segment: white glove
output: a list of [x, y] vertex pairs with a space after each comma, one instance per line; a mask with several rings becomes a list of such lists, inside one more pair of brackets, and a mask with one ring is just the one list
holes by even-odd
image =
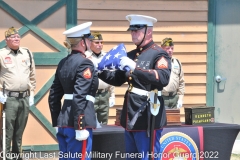
[[113, 107], [115, 104], [115, 97], [109, 97], [109, 107]]
[[7, 99], [7, 95], [5, 93], [4, 96], [2, 91], [0, 91], [0, 103], [4, 104], [5, 103]]
[[177, 108], [180, 109], [181, 108], [183, 103], [182, 100], [178, 100], [177, 104]]
[[102, 127], [97, 118], [97, 114], [95, 114], [96, 116], [96, 128], [102, 128]]
[[57, 134], [58, 132], [58, 127], [54, 127], [56, 131]]
[[75, 139], [79, 141], [86, 140], [89, 136], [89, 132], [85, 129], [83, 130], [75, 130], [76, 135], [75, 133]]
[[120, 63], [121, 66], [120, 67], [121, 70], [124, 70], [124, 67], [128, 66], [133, 72], [136, 67], [136, 63], [131, 59], [127, 57], [122, 57]]
[[35, 97], [31, 96], [29, 98], [29, 106], [32, 106], [34, 103], [34, 98]]

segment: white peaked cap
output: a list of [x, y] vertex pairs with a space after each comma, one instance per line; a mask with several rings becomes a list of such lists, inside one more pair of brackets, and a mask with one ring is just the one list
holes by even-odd
[[130, 25], [136, 25], [141, 24], [149, 26], [153, 26], [154, 25], [152, 24], [157, 22], [157, 19], [153, 17], [142, 15], [138, 15], [130, 14], [132, 15], [127, 15], [126, 18], [130, 23]]
[[68, 37], [82, 37], [86, 34], [90, 34], [90, 27], [92, 24], [92, 22], [85, 22], [87, 23], [83, 23], [79, 25], [69, 29], [63, 32], [63, 34], [67, 36]]

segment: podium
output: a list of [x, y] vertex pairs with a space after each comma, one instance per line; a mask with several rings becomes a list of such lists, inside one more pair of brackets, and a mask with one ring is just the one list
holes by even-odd
[[[235, 124], [213, 123], [211, 124], [201, 124], [197, 126], [199, 126], [203, 127], [203, 131], [204, 151], [201, 153], [208, 154], [213, 153], [217, 153], [218, 160], [226, 160], [230, 159], [232, 148], [236, 138], [240, 130], [240, 125]], [[119, 126], [102, 125], [102, 128], [99, 128], [93, 131], [93, 146], [92, 151], [99, 153], [112, 153], [114, 157], [110, 160], [121, 160], [122, 157], [116, 156], [116, 152], [123, 153], [125, 152], [125, 139], [124, 135], [125, 129]], [[162, 129], [169, 128], [174, 130], [180, 128], [184, 127], [184, 130], [198, 125], [188, 125], [183, 124], [179, 126], [167, 126]], [[208, 155], [204, 155], [204, 160], [212, 160], [213, 158]], [[96, 157], [91, 160], [102, 160]]]

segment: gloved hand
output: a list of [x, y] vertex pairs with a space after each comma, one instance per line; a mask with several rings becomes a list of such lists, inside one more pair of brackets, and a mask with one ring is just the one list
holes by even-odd
[[113, 107], [115, 104], [115, 97], [109, 97], [109, 107]]
[[133, 72], [136, 67], [136, 63], [131, 59], [125, 56], [121, 58], [120, 65], [121, 65], [120, 68], [122, 70], [124, 70], [124, 67], [128, 66]]
[[35, 97], [31, 96], [29, 98], [29, 106], [32, 106], [34, 103], [34, 98]]
[[183, 103], [182, 100], [178, 100], [177, 104], [177, 108], [180, 109], [181, 108]]
[[58, 127], [54, 127], [56, 131], [56, 135], [58, 132]]
[[0, 103], [4, 104], [5, 103], [7, 99], [7, 95], [5, 93], [4, 96], [2, 91], [0, 91]]
[[85, 129], [81, 130], [75, 130], [75, 134], [76, 132], [75, 137], [76, 140], [81, 141], [86, 140], [89, 136], [89, 132]]
[[102, 127], [97, 118], [97, 114], [95, 114], [96, 116], [96, 128], [102, 128]]

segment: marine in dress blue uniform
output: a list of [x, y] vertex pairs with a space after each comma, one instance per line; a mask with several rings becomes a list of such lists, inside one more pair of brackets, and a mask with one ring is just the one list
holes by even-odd
[[[125, 94], [120, 123], [125, 130], [126, 156], [129, 153], [139, 153], [140, 156], [127, 156], [126, 160], [131, 159], [141, 160], [151, 159], [150, 146], [153, 153], [152, 155], [156, 155], [154, 159], [160, 159], [160, 148], [161, 128], [167, 124], [163, 98], [161, 96], [161, 90], [168, 84], [171, 71], [171, 63], [170, 58], [166, 52], [153, 42], [152, 37], [152, 31], [153, 25], [157, 20], [152, 17], [141, 15], [129, 15], [125, 17], [130, 23], [129, 31], [131, 31], [132, 38], [137, 48], [127, 53], [128, 57], [124, 57], [120, 62], [122, 68], [128, 66], [132, 71], [127, 71], [117, 70], [113, 72], [104, 70], [99, 74], [99, 78], [108, 83], [115, 86], [120, 86], [126, 82], [128, 83], [129, 87]], [[149, 100], [150, 91], [155, 89], [158, 89], [158, 100], [160, 104], [154, 119], [151, 110], [152, 105]], [[150, 135], [151, 125], [153, 125], [152, 130], [153, 128], [154, 135], [152, 143], [150, 141]]]
[[[71, 50], [71, 53], [66, 57], [62, 59], [58, 65], [55, 75], [55, 78], [51, 87], [49, 97], [49, 105], [52, 121], [52, 126], [56, 128], [58, 143], [59, 141], [59, 159], [75, 160], [76, 159], [92, 159], [88, 156], [92, 148], [92, 129], [96, 127], [94, 104], [95, 96], [98, 86], [98, 78], [93, 64], [91, 60], [87, 59], [84, 53], [90, 46], [90, 40], [92, 37], [90, 33], [90, 27], [93, 22], [87, 22], [72, 28], [62, 33], [67, 36], [67, 41], [64, 45]], [[62, 106], [61, 104], [61, 100], [64, 95], [64, 101]]]

